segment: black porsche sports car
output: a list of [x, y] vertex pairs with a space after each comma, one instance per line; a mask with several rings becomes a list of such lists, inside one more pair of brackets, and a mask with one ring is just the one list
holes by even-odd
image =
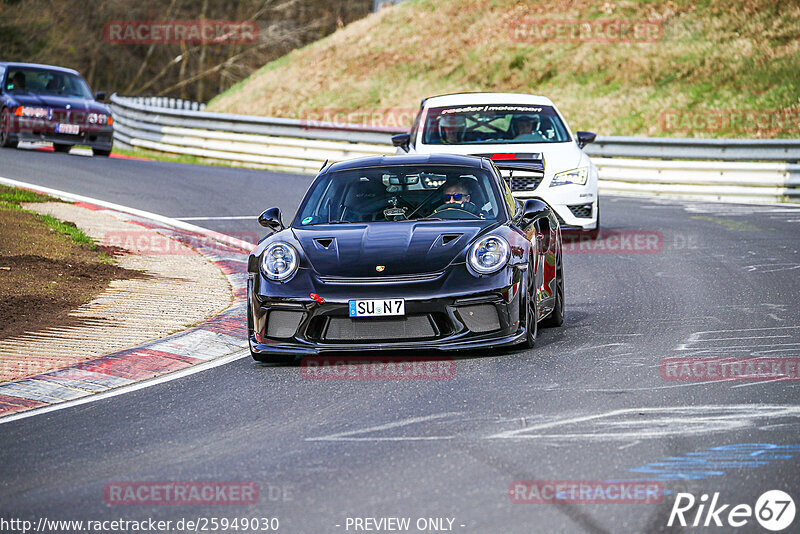
[[[526, 166], [471, 156], [433, 154], [367, 157], [325, 165], [308, 190], [290, 227], [284, 227], [278, 207], [266, 210], [259, 218], [260, 224], [274, 231], [251, 252], [248, 268], [248, 325], [251, 355], [258, 361], [282, 360], [333, 351], [376, 349], [420, 349], [453, 350], [515, 345], [534, 346], [538, 323], [560, 327], [564, 316], [564, 289], [560, 227], [553, 211], [542, 200], [530, 199], [523, 204], [512, 195], [498, 168]], [[524, 170], [543, 173], [542, 163], [529, 163]]]
[[68, 152], [73, 145], [89, 145], [95, 155], [108, 156], [112, 150], [113, 120], [107, 107], [100, 102], [106, 97], [102, 91], [92, 95], [88, 85], [76, 70], [53, 66], [23, 63], [0, 62], [0, 147], [16, 147], [20, 141], [39, 141], [52, 142], [55, 152]]

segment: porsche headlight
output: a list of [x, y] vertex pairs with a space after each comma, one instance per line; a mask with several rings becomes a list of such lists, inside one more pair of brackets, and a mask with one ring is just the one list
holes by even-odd
[[498, 236], [487, 236], [476, 242], [471, 248], [468, 255], [468, 259], [469, 263], [474, 270], [481, 274], [489, 274], [497, 271], [503, 267], [509, 259], [510, 251], [508, 243], [502, 238]]
[[570, 184], [585, 185], [588, 178], [588, 168], [585, 167], [580, 168], [555, 174], [550, 184], [550, 187]]
[[271, 280], [282, 281], [287, 279], [294, 274], [298, 267], [298, 254], [294, 247], [284, 242], [276, 242], [267, 247], [262, 256], [261, 265], [261, 269], [265, 277]]

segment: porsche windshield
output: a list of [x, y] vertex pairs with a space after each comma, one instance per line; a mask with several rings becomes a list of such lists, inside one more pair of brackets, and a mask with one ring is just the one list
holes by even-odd
[[502, 211], [493, 178], [489, 171], [473, 167], [436, 165], [438, 166], [394, 166], [351, 169], [327, 173], [319, 178], [309, 190], [295, 220], [294, 226], [304, 226], [318, 224], [353, 223], [419, 220], [472, 219], [497, 219]]
[[422, 143], [435, 145], [446, 144], [488, 144], [553, 143], [570, 141], [570, 137], [562, 121], [552, 106], [543, 106], [498, 104], [490, 105], [456, 106], [432, 108], [428, 109], [424, 124]]

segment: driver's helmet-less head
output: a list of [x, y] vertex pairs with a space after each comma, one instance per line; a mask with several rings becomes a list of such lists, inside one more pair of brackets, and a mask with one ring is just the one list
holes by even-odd
[[449, 181], [443, 191], [443, 194], [445, 203], [454, 203], [463, 204], [470, 201], [470, 188], [465, 179], [457, 179]]
[[440, 117], [438, 126], [440, 138], [443, 142], [459, 142], [463, 140], [465, 129], [466, 131], [466, 120], [463, 116], [457, 115], [445, 115]]

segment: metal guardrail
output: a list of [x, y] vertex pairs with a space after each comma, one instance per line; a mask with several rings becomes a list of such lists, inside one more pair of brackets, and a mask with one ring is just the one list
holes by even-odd
[[132, 103], [140, 104], [151, 107], [162, 108], [202, 111], [206, 108], [206, 104], [194, 101], [176, 98], [164, 97], [127, 97], [127, 100]]
[[781, 161], [797, 163], [800, 159], [800, 139], [765, 139], [761, 140], [741, 139], [718, 139], [643, 137], [598, 136], [595, 142], [585, 148], [586, 153], [593, 157], [619, 157], [706, 160], [739, 161]]
[[[115, 95], [111, 97], [111, 109], [115, 122], [115, 144], [126, 148], [135, 147], [175, 154], [185, 154], [247, 166], [316, 172], [325, 160], [336, 161], [360, 156], [395, 153], [390, 137], [404, 130], [332, 122], [213, 113], [195, 109], [161, 106], [162, 100], [150, 100], [146, 97], [128, 98]], [[615, 193], [661, 195], [674, 197], [753, 202], [800, 200], [800, 139], [769, 140], [647, 138], [598, 136], [595, 142], [584, 149], [600, 170], [600, 191]]]

